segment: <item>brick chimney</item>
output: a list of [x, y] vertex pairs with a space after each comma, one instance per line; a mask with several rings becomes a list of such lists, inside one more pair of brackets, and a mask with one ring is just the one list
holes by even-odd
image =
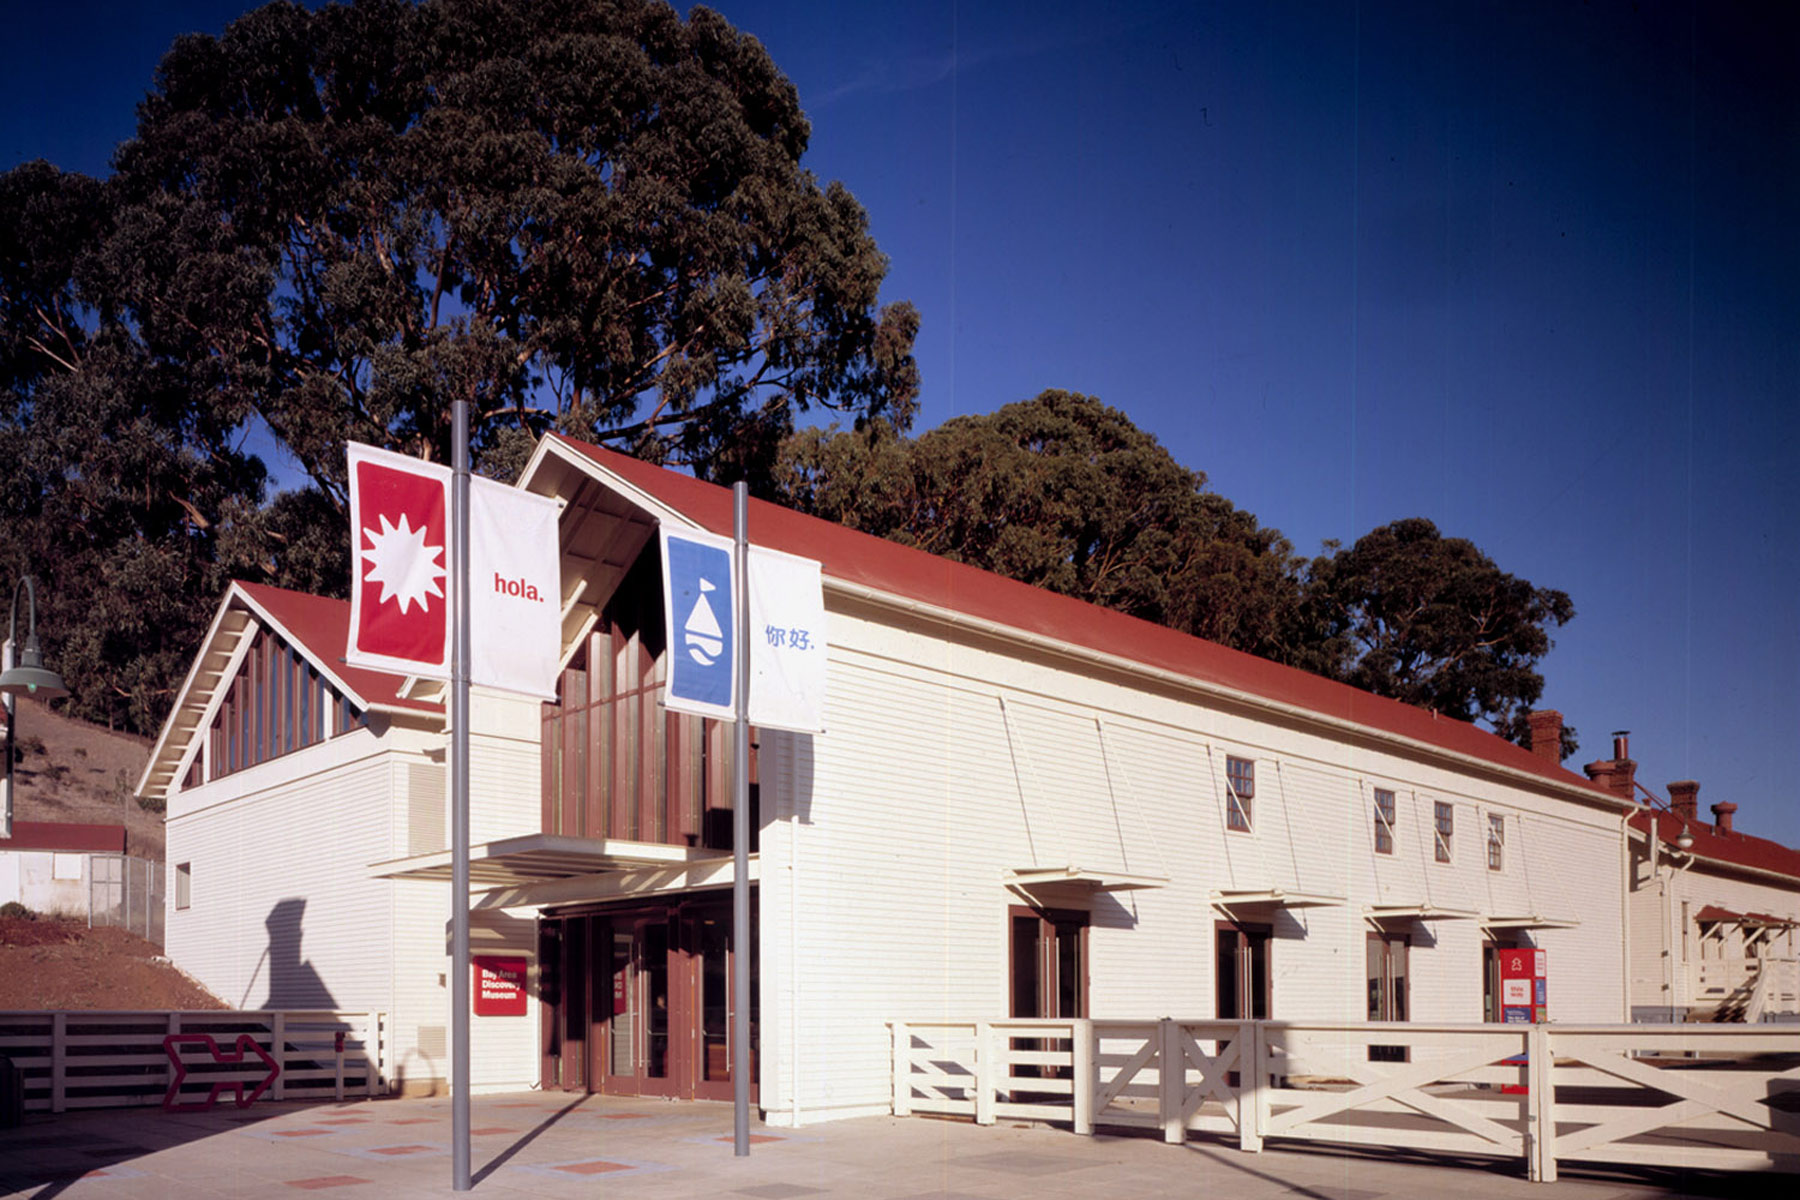
[[1635, 775], [1636, 763], [1629, 758], [1628, 743], [1628, 731], [1615, 731], [1613, 738], [1614, 757], [1610, 760], [1601, 760], [1585, 765], [1584, 770], [1590, 780], [1597, 782], [1623, 799], [1630, 801], [1635, 799]]
[[1733, 816], [1739, 807], [1735, 803], [1728, 801], [1723, 801], [1710, 806], [1715, 818], [1716, 831], [1720, 834], [1728, 835], [1733, 833]]
[[1528, 747], [1533, 754], [1545, 759], [1552, 764], [1560, 764], [1562, 757], [1561, 746], [1562, 714], [1555, 710], [1539, 710], [1528, 713]]
[[1697, 796], [1700, 786], [1698, 782], [1689, 780], [1668, 783], [1668, 789], [1672, 811], [1678, 816], [1689, 822], [1697, 821]]

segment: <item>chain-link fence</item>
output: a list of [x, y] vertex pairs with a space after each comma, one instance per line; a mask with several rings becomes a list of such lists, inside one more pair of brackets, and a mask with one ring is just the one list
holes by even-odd
[[164, 944], [164, 871], [161, 863], [125, 855], [91, 855], [89, 865], [89, 922], [91, 926], [117, 926], [139, 935], [159, 946]]

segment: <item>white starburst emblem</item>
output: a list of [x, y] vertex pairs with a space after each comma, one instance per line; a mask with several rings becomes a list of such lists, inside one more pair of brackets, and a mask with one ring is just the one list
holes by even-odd
[[429, 611], [429, 596], [445, 596], [438, 581], [448, 573], [439, 561], [445, 552], [443, 546], [426, 546], [424, 527], [411, 528], [406, 514], [401, 514], [398, 526], [391, 523], [385, 514], [380, 517], [381, 531], [365, 527], [361, 533], [373, 545], [360, 551], [360, 556], [373, 566], [364, 577], [364, 583], [380, 583], [382, 588], [378, 604], [397, 598], [401, 613], [406, 614], [415, 601], [424, 611]]

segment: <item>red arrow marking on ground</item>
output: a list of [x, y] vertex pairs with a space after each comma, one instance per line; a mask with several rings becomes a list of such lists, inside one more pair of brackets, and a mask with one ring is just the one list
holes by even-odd
[[[233, 1090], [235, 1107], [246, 1108], [263, 1094], [279, 1076], [281, 1068], [277, 1060], [248, 1033], [238, 1035], [235, 1053], [222, 1052], [211, 1034], [170, 1034], [163, 1039], [163, 1045], [174, 1069], [175, 1074], [165, 1094], [162, 1107], [169, 1112], [195, 1112], [211, 1110], [223, 1092]], [[177, 1047], [185, 1044], [203, 1047], [211, 1054], [213, 1063], [236, 1064], [244, 1062], [245, 1051], [252, 1051], [268, 1068], [268, 1073], [246, 1097], [242, 1079], [213, 1084], [205, 1102], [175, 1103], [188, 1070]]]

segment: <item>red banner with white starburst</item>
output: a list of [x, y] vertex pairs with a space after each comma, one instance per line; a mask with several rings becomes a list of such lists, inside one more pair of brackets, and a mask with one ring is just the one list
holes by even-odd
[[350, 510], [353, 541], [350, 638], [345, 661], [354, 665], [443, 679], [450, 674], [449, 569], [450, 468], [352, 442], [348, 447]]

